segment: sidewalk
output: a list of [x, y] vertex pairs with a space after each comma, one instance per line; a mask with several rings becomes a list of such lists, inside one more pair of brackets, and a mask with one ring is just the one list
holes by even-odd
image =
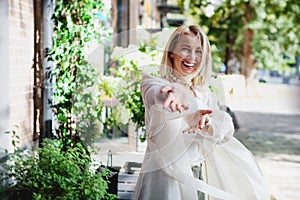
[[259, 84], [256, 89], [252, 91], [252, 95], [236, 98], [229, 98], [229, 105], [236, 115], [241, 126], [234, 136], [247, 146], [254, 155], [266, 179], [272, 194], [279, 200], [300, 200], [300, 128], [299, 124], [300, 120], [300, 86], [295, 84], [293, 85], [271, 84]]
[[[227, 103], [231, 109], [236, 115], [241, 128], [234, 134], [245, 146], [251, 150], [260, 166], [269, 186], [271, 193], [275, 196], [277, 200], [300, 200], [300, 128], [299, 124], [300, 120], [300, 87], [295, 85], [267, 84], [259, 84], [256, 89], [244, 96], [228, 97]], [[95, 159], [99, 162], [106, 164], [108, 151], [111, 150], [113, 154], [112, 160], [113, 166], [124, 166], [127, 161], [136, 162], [142, 162], [146, 143], [138, 143], [138, 151], [129, 150], [127, 137], [111, 140], [103, 140], [97, 145], [101, 148]], [[120, 170], [124, 173], [124, 167]]]
[[240, 111], [236, 111], [235, 113], [242, 128], [236, 131], [235, 136], [238, 139], [253, 153], [264, 175], [269, 186], [271, 193], [279, 200], [296, 200], [300, 199], [300, 144], [300, 128], [299, 124], [300, 120], [300, 115], [269, 113], [248, 112]]

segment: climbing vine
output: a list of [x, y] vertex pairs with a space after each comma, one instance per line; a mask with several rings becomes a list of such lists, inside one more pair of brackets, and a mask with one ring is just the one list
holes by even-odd
[[102, 123], [100, 119], [103, 104], [100, 98], [100, 92], [98, 86], [98, 75], [95, 69], [95, 66], [88, 62], [87, 50], [92, 43], [100, 43], [110, 35], [110, 30], [106, 26], [103, 20], [99, 16], [103, 18], [104, 6], [103, 2], [98, 0], [75, 0], [69, 1], [61, 0], [57, 0], [53, 17], [54, 30], [53, 39], [53, 45], [51, 53], [51, 57], [54, 69], [52, 75], [55, 84], [52, 107], [58, 122], [58, 126], [56, 132], [56, 137], [62, 139], [64, 146], [71, 146], [80, 141], [86, 143], [90, 143], [101, 131]]

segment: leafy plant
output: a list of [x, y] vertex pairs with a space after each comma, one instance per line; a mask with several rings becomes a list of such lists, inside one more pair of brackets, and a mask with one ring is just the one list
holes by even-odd
[[8, 182], [9, 184], [2, 188], [2, 192], [1, 197], [9, 199], [22, 199], [27, 197], [34, 199], [114, 199], [116, 198], [113, 194], [108, 194], [106, 190], [108, 187], [107, 179], [108, 171], [98, 172], [95, 170], [98, 166], [96, 164], [92, 164], [90, 156], [88, 154], [80, 144], [76, 144], [73, 148], [68, 147], [66, 151], [63, 148], [63, 143], [59, 140], [46, 140], [43, 141], [43, 147], [35, 150], [37, 151], [21, 151], [19, 150], [14, 153], [9, 155], [9, 160], [4, 164], [1, 176], [1, 182]]
[[[142, 72], [148, 71], [150, 74], [157, 75], [158, 73], [158, 67], [160, 63], [163, 49], [160, 35], [167, 33], [163, 30], [152, 37], [143, 37], [143, 39], [139, 41], [139, 45], [130, 45], [126, 48], [119, 47], [115, 47], [110, 57], [115, 61], [117, 66], [110, 71], [111, 76], [102, 81], [102, 88], [106, 88], [105, 90], [107, 95], [116, 98], [120, 104], [112, 111], [108, 122], [113, 125], [121, 128], [126, 125], [131, 121], [135, 124], [137, 129], [144, 128], [145, 124], [144, 120], [145, 110], [140, 89], [140, 84], [142, 77]], [[145, 141], [145, 134], [140, 136], [141, 141]], [[148, 33], [144, 31], [143, 34], [144, 36]]]
[[105, 38], [110, 36], [110, 30], [96, 17], [100, 14], [104, 12], [104, 5], [102, 1], [96, 0], [77, 0], [71, 1], [57, 0], [53, 18], [54, 26], [53, 47], [50, 53], [50, 58], [53, 62], [54, 68], [52, 76], [55, 81], [54, 95], [53, 96], [52, 107], [58, 122], [57, 132], [56, 137], [62, 139], [64, 147], [71, 146], [80, 141], [86, 144], [90, 144], [97, 135], [101, 132], [102, 122], [100, 121], [103, 104], [101, 100], [101, 91], [98, 90], [98, 75], [93, 64], [88, 62], [87, 50], [92, 41], [99, 43]]

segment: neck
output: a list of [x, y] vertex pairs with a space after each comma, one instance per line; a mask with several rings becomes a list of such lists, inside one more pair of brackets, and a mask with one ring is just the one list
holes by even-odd
[[185, 86], [192, 87], [192, 78], [189, 76], [176, 76], [175, 74], [171, 74], [171, 76], [170, 77], [172, 82], [175, 82]]

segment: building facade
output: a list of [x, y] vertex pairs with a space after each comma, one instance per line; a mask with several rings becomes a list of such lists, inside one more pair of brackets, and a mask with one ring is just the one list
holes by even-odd
[[19, 145], [23, 146], [33, 140], [33, 104], [33, 100], [34, 72], [33, 68], [34, 46], [34, 15], [33, 0], [4, 0], [0, 2], [0, 21], [1, 25], [0, 34], [0, 94], [0, 146], [2, 150], [5, 149], [12, 150], [12, 135], [5, 133], [14, 131], [19, 137], [20, 142]]

